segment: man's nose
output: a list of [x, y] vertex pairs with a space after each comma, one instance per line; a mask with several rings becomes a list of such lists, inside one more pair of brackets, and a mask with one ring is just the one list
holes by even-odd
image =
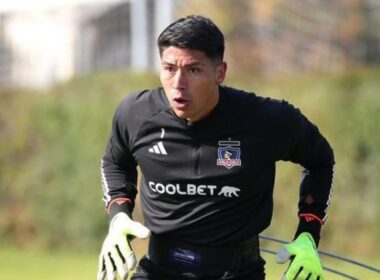
[[173, 85], [173, 89], [180, 90], [184, 89], [186, 86], [186, 79], [185, 74], [182, 70], [178, 70], [176, 73], [176, 75], [174, 77]]

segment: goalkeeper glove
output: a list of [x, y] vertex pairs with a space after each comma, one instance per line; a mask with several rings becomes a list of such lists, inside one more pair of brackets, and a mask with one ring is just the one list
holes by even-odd
[[282, 279], [283, 280], [304, 280], [308, 279], [323, 280], [324, 278], [323, 274], [323, 270], [321, 262], [313, 237], [308, 232], [303, 232], [291, 243], [286, 245], [277, 253], [276, 258], [276, 262], [282, 264], [289, 260], [292, 260]]
[[135, 236], [139, 238], [147, 238], [151, 235], [149, 229], [142, 225], [141, 223], [133, 221], [126, 213], [119, 213], [114, 216], [110, 223], [109, 232], [103, 244], [99, 258], [99, 265], [98, 269], [97, 280], [104, 280], [107, 276], [107, 280], [116, 280], [116, 271], [123, 280], [127, 278], [129, 271], [135, 268], [137, 261], [134, 253], [129, 243], [129, 238]]

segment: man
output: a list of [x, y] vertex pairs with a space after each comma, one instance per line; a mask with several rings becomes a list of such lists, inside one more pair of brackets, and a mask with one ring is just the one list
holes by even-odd
[[[111, 134], [101, 166], [105, 202], [110, 215], [110, 227], [100, 255], [98, 279], [116, 279], [117, 274], [125, 280], [128, 272], [136, 266], [136, 259], [129, 243], [131, 237], [146, 238], [150, 236], [148, 253], [140, 260], [132, 279], [166, 280], [172, 279], [265, 279], [264, 260], [260, 257], [258, 234], [270, 225], [272, 213], [272, 201], [276, 161], [283, 160], [301, 164], [305, 169], [300, 191], [299, 212], [299, 225], [293, 242], [285, 246], [277, 255], [277, 261], [281, 263], [292, 260], [282, 279], [323, 279], [321, 263], [317, 251], [321, 227], [325, 219], [330, 197], [334, 162], [333, 153], [328, 143], [315, 126], [308, 121], [299, 111], [286, 102], [261, 97], [222, 85], [228, 65], [223, 61], [224, 47], [224, 37], [216, 25], [209, 19], [199, 16], [190, 16], [175, 21], [162, 32], [158, 39], [158, 44], [161, 60], [160, 76], [162, 87], [131, 94], [122, 101], [115, 113]], [[141, 191], [141, 205], [147, 227], [132, 220], [132, 212], [137, 191], [137, 165], [141, 170], [142, 176]]]

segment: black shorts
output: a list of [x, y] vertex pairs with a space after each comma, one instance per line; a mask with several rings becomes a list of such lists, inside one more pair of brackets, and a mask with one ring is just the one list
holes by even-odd
[[218, 248], [212, 247], [200, 247], [191, 245], [152, 235], [149, 244], [148, 254], [141, 259], [131, 280], [183, 280], [187, 279], [202, 280], [222, 279], [237, 280], [265, 280], [265, 262], [260, 256], [259, 251], [258, 236], [253, 237], [238, 243]]

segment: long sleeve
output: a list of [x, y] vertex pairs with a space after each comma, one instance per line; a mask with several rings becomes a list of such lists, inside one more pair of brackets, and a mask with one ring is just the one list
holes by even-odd
[[331, 196], [334, 171], [334, 156], [333, 151], [326, 139], [321, 134], [316, 126], [314, 125], [298, 110], [284, 102], [285, 115], [282, 119], [280, 128], [281, 134], [285, 135], [285, 146], [282, 151], [282, 159], [291, 161], [300, 164], [304, 169], [300, 189], [300, 194], [298, 206], [299, 225], [296, 232], [296, 236], [305, 231], [312, 234], [317, 244], [319, 243], [321, 227], [327, 218], [327, 210], [329, 206]]
[[126, 127], [125, 113], [126, 109], [125, 102], [122, 102], [116, 111], [113, 120], [112, 129], [111, 134], [106, 147], [105, 153], [101, 161], [101, 172], [103, 191], [104, 193], [103, 200], [109, 213], [110, 219], [119, 212], [124, 212], [131, 216], [134, 207], [134, 203], [137, 192], [136, 184], [137, 182], [137, 165], [131, 154], [129, 147], [129, 136]]

